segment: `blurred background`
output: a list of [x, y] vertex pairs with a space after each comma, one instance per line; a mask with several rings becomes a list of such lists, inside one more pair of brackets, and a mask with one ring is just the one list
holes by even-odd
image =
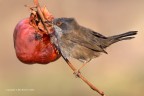
[[[89, 63], [82, 70], [82, 74], [97, 87], [105, 92], [107, 96], [140, 96], [144, 95], [144, 32], [144, 0], [39, 0], [41, 6], [45, 5], [52, 14], [56, 17], [73, 17], [82, 25], [92, 29], [104, 35], [108, 36], [118, 34], [132, 30], [138, 30], [139, 32], [135, 39], [127, 41], [120, 42], [113, 45], [106, 49], [109, 55], [103, 54], [98, 58], [94, 59]], [[20, 62], [16, 57], [14, 48], [13, 43], [13, 31], [16, 25], [20, 20], [29, 16], [29, 10], [23, 5], [33, 5], [33, 0], [0, 0], [0, 27], [1, 31], [0, 40], [0, 96], [101, 96], [93, 91], [82, 81], [74, 76], [72, 71], [62, 58], [54, 62], [44, 65], [37, 64], [31, 65], [27, 65]], [[76, 65], [74, 66], [80, 67], [81, 63], [73, 59], [70, 61]]]

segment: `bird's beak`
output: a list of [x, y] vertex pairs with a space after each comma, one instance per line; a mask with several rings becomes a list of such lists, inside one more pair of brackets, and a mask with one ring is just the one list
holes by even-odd
[[53, 26], [54, 25], [52, 20], [52, 22], [50, 21], [46, 21], [43, 23], [45, 23], [49, 26]]

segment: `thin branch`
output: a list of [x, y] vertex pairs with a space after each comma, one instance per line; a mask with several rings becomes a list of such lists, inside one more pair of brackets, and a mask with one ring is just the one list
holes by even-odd
[[[78, 73], [77, 76], [81, 79], [93, 90], [97, 92], [102, 96], [107, 96], [104, 94], [105, 93], [101, 91], [97, 88], [90, 82], [80, 73]], [[62, 56], [69, 66], [75, 73], [76, 69], [73, 65], [73, 64], [70, 63], [68, 59], [67, 59]]]
[[33, 1], [37, 8], [38, 14], [40, 17], [43, 25], [47, 32], [48, 35], [48, 32], [49, 34], [48, 29], [45, 23], [44, 22], [46, 21], [41, 10], [41, 8], [39, 4], [38, 0], [33, 0]]

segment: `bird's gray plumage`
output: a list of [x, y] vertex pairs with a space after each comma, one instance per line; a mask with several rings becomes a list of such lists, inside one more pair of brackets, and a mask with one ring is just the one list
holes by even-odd
[[114, 43], [119, 41], [124, 40], [132, 39], [134, 37], [128, 37], [137, 33], [136, 31], [132, 31], [122, 34], [108, 37], [104, 36], [103, 35], [92, 30], [79, 25], [74, 18], [56, 18], [58, 19], [54, 19], [53, 23], [54, 23], [55, 34], [54, 36], [55, 40], [53, 39], [52, 40], [56, 46], [57, 46], [61, 53], [65, 58], [72, 57], [79, 60], [80, 61], [84, 63], [86, 63], [90, 61], [92, 59], [99, 56], [101, 52], [107, 53], [105, 50], [105, 48]]

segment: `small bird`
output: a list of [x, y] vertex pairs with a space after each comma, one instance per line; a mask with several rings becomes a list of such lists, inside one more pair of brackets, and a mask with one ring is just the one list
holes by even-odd
[[78, 24], [76, 20], [73, 18], [57, 18], [53, 20], [53, 26], [55, 30], [54, 34], [51, 39], [51, 40], [56, 46], [61, 53], [63, 57], [67, 59], [67, 58], [71, 57], [76, 59], [82, 62], [83, 63], [82, 67], [79, 68], [78, 72], [80, 72], [80, 69], [84, 66], [91, 60], [94, 58], [98, 57], [102, 53], [107, 53], [105, 49], [112, 44], [118, 42], [118, 41], [127, 40], [129, 40], [135, 38], [131, 36], [138, 34], [137, 33], [137, 31], [130, 31], [119, 35], [109, 36], [107, 37], [88, 28], [86, 28]]

